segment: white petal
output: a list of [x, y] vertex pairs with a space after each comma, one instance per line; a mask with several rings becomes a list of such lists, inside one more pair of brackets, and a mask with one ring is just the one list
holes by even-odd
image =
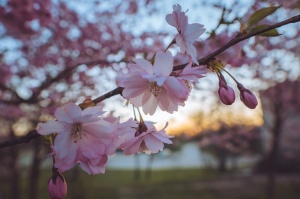
[[186, 50], [185, 44], [186, 45], [183, 38], [181, 34], [177, 34], [175, 37], [176, 43], [179, 47], [180, 48], [180, 52], [184, 54]]
[[138, 66], [146, 71], [147, 71], [148, 74], [153, 74], [153, 69], [152, 65], [149, 61], [142, 58], [138, 58], [140, 59], [136, 59], [135, 61]]
[[39, 123], [38, 126], [37, 132], [42, 135], [48, 135], [54, 133], [59, 133], [65, 131], [68, 126], [68, 123], [66, 123], [58, 121], [48, 121], [45, 123]]
[[87, 115], [91, 115], [95, 117], [97, 117], [103, 114], [105, 112], [103, 111], [101, 106], [96, 106], [94, 107], [89, 107], [83, 110], [82, 113], [83, 116]]
[[[156, 97], [152, 94], [151, 93], [149, 100], [144, 104], [142, 106], [144, 113], [147, 114], [153, 115], [154, 114], [158, 104], [158, 101]], [[144, 102], [144, 97], [143, 100]]]
[[175, 17], [175, 15], [173, 14], [169, 14], [166, 16], [166, 20], [168, 24], [176, 28], [177, 28], [177, 23]]
[[172, 142], [169, 138], [167, 134], [166, 136], [166, 133], [161, 133], [158, 132], [151, 134], [161, 141], [168, 144], [172, 144]]
[[165, 52], [161, 51], [158, 51], [156, 54], [154, 63], [153, 67], [154, 73], [155, 74], [158, 76], [169, 76], [171, 73], [173, 69], [173, 59], [172, 55], [170, 51]]
[[69, 117], [71, 116], [62, 108], [60, 107], [56, 109], [54, 115], [57, 120], [69, 123], [73, 123], [73, 118]]
[[172, 93], [173, 95], [181, 99], [186, 99], [188, 96], [188, 88], [180, 82], [177, 78], [173, 77], [168, 77], [166, 81], [165, 82], [165, 86], [166, 86], [168, 91]]
[[197, 56], [197, 52], [195, 47], [191, 44], [186, 46], [187, 47], [186, 50], [188, 55], [190, 55], [191, 59], [192, 57], [193, 62], [197, 64], [198, 66], [199, 64], [199, 63], [196, 58]]
[[145, 136], [144, 141], [146, 146], [152, 153], [156, 153], [162, 150], [164, 146], [162, 142], [151, 134], [149, 134]]
[[193, 24], [189, 24], [187, 27], [186, 31], [185, 31], [184, 35], [183, 35], [186, 40], [186, 41], [190, 41], [192, 43], [202, 35], [205, 31], [205, 29], [204, 29], [202, 24], [194, 23]]
[[125, 156], [126, 155], [132, 155], [136, 153], [137, 153], [138, 150], [143, 140], [143, 138], [141, 137], [139, 138], [134, 138], [127, 143], [129, 144], [125, 144], [125, 148], [123, 152]]

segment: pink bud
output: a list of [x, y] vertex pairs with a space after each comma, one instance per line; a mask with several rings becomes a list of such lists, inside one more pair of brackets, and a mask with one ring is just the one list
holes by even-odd
[[258, 102], [256, 96], [249, 90], [245, 88], [244, 87], [242, 84], [238, 84], [237, 86], [240, 91], [240, 98], [243, 103], [249, 108], [251, 109], [255, 109], [258, 104]]
[[48, 183], [48, 192], [50, 196], [51, 199], [64, 199], [66, 197], [67, 191], [67, 185], [65, 180], [63, 176], [57, 171], [55, 172], [53, 172], [53, 174]]
[[225, 79], [221, 73], [220, 73], [218, 77], [219, 77], [219, 88], [218, 93], [221, 101], [226, 105], [231, 105], [235, 100], [235, 95], [234, 91], [231, 87], [227, 86], [227, 83]]
[[234, 91], [231, 87], [227, 86], [223, 86], [221, 87], [220, 87], [218, 91], [220, 99], [225, 105], [231, 105], [235, 100], [235, 95]]

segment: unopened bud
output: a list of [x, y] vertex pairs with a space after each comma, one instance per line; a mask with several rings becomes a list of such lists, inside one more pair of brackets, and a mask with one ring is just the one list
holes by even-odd
[[218, 93], [221, 101], [226, 105], [230, 105], [234, 103], [235, 99], [235, 95], [234, 91], [231, 87], [227, 86], [223, 86], [219, 88]]
[[240, 98], [243, 103], [249, 108], [251, 109], [255, 109], [258, 104], [257, 98], [256, 97], [253, 92], [248, 89], [244, 88], [245, 87], [241, 84], [238, 84], [237, 86], [240, 91]]
[[66, 182], [64, 178], [59, 171], [54, 171], [51, 178], [49, 179], [48, 186], [48, 192], [51, 199], [63, 199], [66, 197], [67, 191], [67, 186]]
[[226, 105], [230, 105], [234, 103], [235, 99], [235, 95], [234, 91], [231, 87], [227, 86], [227, 83], [225, 79], [221, 73], [220, 73], [218, 77], [219, 79], [219, 89], [218, 91], [219, 97], [222, 103], [224, 103]]

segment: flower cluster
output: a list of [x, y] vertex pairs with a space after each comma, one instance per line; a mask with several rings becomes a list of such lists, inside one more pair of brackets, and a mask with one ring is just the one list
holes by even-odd
[[203, 78], [207, 71], [205, 67], [192, 67], [192, 62], [199, 64], [196, 58], [196, 49], [192, 44], [205, 30], [201, 24], [188, 24], [188, 19], [184, 12], [181, 11], [181, 6], [176, 4], [173, 8], [173, 13], [166, 16], [166, 21], [177, 29], [178, 33], [175, 37], [176, 43], [180, 48], [181, 52], [188, 55], [191, 61], [182, 71], [173, 72], [173, 57], [170, 51], [158, 51], [155, 55], [151, 62], [145, 59], [141, 58], [135, 60], [135, 63], [129, 65], [130, 73], [122, 76], [118, 77], [118, 85], [124, 88], [122, 95], [132, 103], [136, 107], [142, 107], [145, 114], [153, 115], [158, 107], [162, 110], [171, 113], [178, 110], [178, 106], [184, 106], [190, 92], [193, 83], [197, 82], [199, 78]]
[[[124, 150], [124, 155], [132, 155], [138, 152], [144, 151], [144, 146], [140, 144], [144, 141], [148, 149], [148, 153], [156, 153], [163, 149], [163, 143], [171, 144], [172, 142], [168, 139], [169, 137], [164, 130], [158, 131], [155, 128], [152, 123], [142, 123], [144, 127], [143, 130], [137, 122], [131, 119], [123, 123], [119, 123], [119, 119], [105, 118], [101, 117], [104, 112], [100, 106], [89, 107], [83, 110], [77, 104], [69, 103], [58, 109], [55, 112], [56, 121], [48, 121], [45, 123], [38, 123], [38, 133], [44, 135], [57, 134], [55, 138], [53, 149], [55, 160], [54, 167], [58, 169], [61, 172], [71, 169], [75, 164], [79, 163], [82, 169], [89, 174], [97, 174], [105, 172], [105, 167], [109, 155], [113, 155], [116, 151], [118, 149]], [[138, 138], [139, 144], [135, 144]]]

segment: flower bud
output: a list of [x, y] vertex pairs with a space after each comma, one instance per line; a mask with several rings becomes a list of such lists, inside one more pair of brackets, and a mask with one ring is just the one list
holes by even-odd
[[235, 99], [235, 95], [234, 91], [231, 87], [227, 86], [223, 86], [219, 88], [218, 93], [221, 101], [226, 105], [230, 105], [234, 103]]
[[251, 109], [255, 109], [258, 104], [258, 102], [256, 96], [249, 90], [245, 88], [244, 87], [242, 84], [238, 84], [237, 86], [240, 91], [240, 98], [243, 103], [249, 108]]
[[231, 87], [227, 86], [226, 80], [225, 79], [221, 73], [220, 73], [218, 77], [219, 77], [219, 88], [218, 92], [221, 102], [225, 104], [226, 105], [231, 105], [235, 100], [235, 95], [234, 91]]
[[51, 178], [49, 179], [48, 186], [48, 192], [51, 199], [63, 199], [66, 197], [67, 191], [67, 186], [66, 182], [64, 178], [58, 171], [54, 171]]

